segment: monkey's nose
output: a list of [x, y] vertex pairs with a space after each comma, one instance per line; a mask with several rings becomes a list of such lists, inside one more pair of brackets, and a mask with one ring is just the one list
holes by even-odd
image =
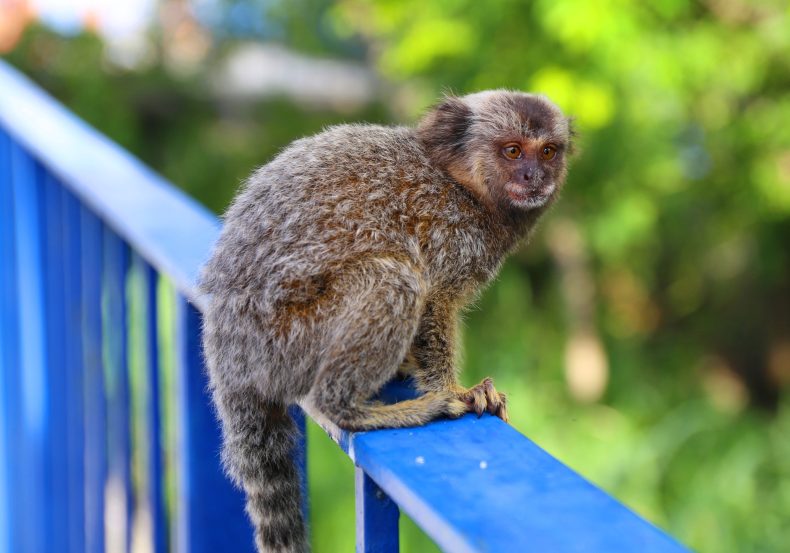
[[533, 180], [533, 175], [532, 171], [525, 171], [522, 176], [524, 181], [528, 181]]

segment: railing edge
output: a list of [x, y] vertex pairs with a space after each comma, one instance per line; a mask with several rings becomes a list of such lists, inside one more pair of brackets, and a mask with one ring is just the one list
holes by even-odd
[[83, 202], [162, 274], [166, 274], [181, 292], [198, 305], [206, 303], [195, 285], [199, 268], [207, 254], [206, 244], [211, 244], [219, 234], [220, 225], [216, 216], [192, 198], [144, 165], [141, 161], [70, 112], [25, 75], [0, 58], [0, 124]]

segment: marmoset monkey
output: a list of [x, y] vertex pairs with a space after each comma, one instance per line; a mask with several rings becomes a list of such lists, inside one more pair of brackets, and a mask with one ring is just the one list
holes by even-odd
[[[345, 124], [297, 141], [252, 174], [226, 213], [224, 229], [202, 277], [202, 289], [211, 296], [205, 316], [204, 346], [213, 397], [223, 429], [223, 460], [230, 477], [245, 490], [259, 552], [303, 552], [309, 549], [300, 507], [300, 483], [291, 455], [297, 430], [285, 407], [293, 403], [309, 404], [343, 429], [359, 430], [420, 425], [438, 417], [488, 411], [506, 420], [506, 401], [488, 379], [468, 390], [458, 383], [455, 356], [458, 312], [496, 275], [504, 258], [524, 239], [556, 197], [564, 181], [571, 136], [568, 119], [545, 97], [497, 89], [443, 100], [414, 128]], [[408, 357], [414, 361], [413, 377], [422, 396], [388, 406], [371, 400]]]

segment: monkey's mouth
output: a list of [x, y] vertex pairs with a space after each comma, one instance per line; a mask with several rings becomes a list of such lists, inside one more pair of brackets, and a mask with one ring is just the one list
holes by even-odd
[[517, 207], [524, 209], [530, 209], [543, 206], [550, 199], [555, 188], [554, 184], [542, 186], [527, 185], [515, 182], [511, 182], [505, 185], [505, 190], [511, 202]]

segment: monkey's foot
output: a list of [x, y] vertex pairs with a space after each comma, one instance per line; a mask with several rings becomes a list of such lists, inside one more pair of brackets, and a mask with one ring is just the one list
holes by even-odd
[[459, 394], [460, 399], [465, 402], [470, 412], [473, 411], [479, 416], [486, 410], [490, 413], [500, 418], [506, 422], [508, 421], [507, 404], [507, 399], [504, 393], [497, 392], [490, 377], [486, 377], [481, 383], [467, 390], [463, 391]]
[[425, 396], [432, 397], [441, 404], [441, 414], [450, 418], [459, 418], [466, 414], [469, 410], [468, 404], [459, 398], [459, 396], [451, 392], [441, 391], [439, 392], [429, 392], [425, 394]]

